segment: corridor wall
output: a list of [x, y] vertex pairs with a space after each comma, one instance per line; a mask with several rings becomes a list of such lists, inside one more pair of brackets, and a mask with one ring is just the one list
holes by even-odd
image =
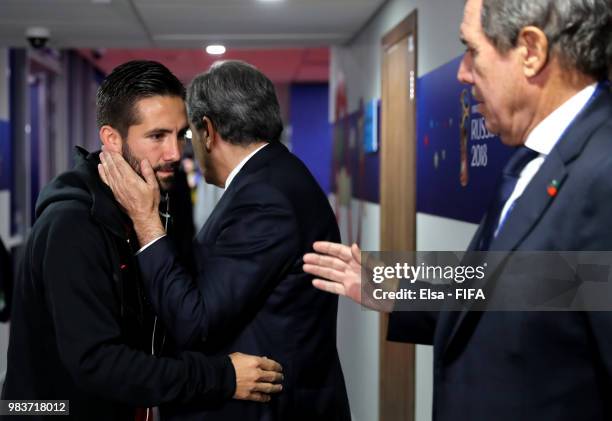
[[[417, 78], [425, 75], [462, 54], [463, 48], [458, 38], [459, 28], [463, 13], [463, 2], [449, 2], [445, 0], [389, 0], [379, 11], [354, 37], [347, 45], [332, 47], [330, 77], [330, 107], [329, 120], [332, 125], [336, 114], [336, 90], [343, 84], [346, 91], [348, 113], [359, 110], [360, 104], [379, 99], [381, 95], [382, 37], [414, 10], [418, 10]], [[378, 390], [379, 372], [379, 317], [376, 313], [365, 311], [346, 300], [341, 300], [339, 312], [338, 340], [343, 368], [346, 375], [354, 421], [368, 421], [378, 419], [379, 407]], [[464, 250], [477, 227], [473, 224], [423, 213], [417, 213], [417, 250]], [[379, 250], [380, 228], [380, 207], [378, 203], [353, 197], [351, 201], [352, 226], [348, 226], [348, 207], [338, 207], [338, 213], [344, 242], [350, 237], [361, 244], [363, 250]], [[432, 398], [432, 348], [428, 346], [416, 346], [416, 394], [415, 421], [426, 421], [431, 419]], [[365, 175], [371, 183], [378, 184], [378, 166], [372, 166]], [[417, 92], [417, 110], [419, 96], [428, 92]], [[336, 202], [336, 196], [332, 193], [329, 200]]]

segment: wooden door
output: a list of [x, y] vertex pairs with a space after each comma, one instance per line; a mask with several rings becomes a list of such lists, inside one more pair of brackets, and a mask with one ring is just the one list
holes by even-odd
[[[383, 46], [381, 116], [382, 135], [381, 148], [380, 190], [381, 194], [381, 251], [414, 251], [416, 247], [416, 113], [415, 95], [417, 44], [416, 34], [417, 22], [417, 14], [415, 10], [403, 21], [385, 35], [382, 41]], [[380, 421], [395, 421], [414, 420], [415, 396], [414, 366], [415, 354], [414, 345], [399, 344], [386, 341], [388, 317], [384, 315], [381, 319], [380, 357]]]

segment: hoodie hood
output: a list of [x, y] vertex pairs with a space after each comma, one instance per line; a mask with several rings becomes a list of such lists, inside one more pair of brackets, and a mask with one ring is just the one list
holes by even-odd
[[61, 174], [51, 181], [41, 192], [36, 204], [36, 219], [40, 218], [48, 207], [56, 202], [73, 201], [79, 202], [90, 209], [92, 218], [118, 236], [127, 239], [132, 229], [132, 225], [128, 216], [122, 211], [112, 195], [112, 191], [100, 179], [97, 168], [99, 162], [99, 152], [90, 153], [83, 148], [76, 146], [75, 165], [73, 169]]

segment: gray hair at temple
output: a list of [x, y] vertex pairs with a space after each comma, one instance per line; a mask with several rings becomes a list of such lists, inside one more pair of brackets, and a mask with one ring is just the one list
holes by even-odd
[[500, 52], [504, 53], [515, 46], [521, 29], [527, 26], [536, 26], [545, 33], [549, 41], [549, 51], [557, 56], [565, 67], [575, 69], [598, 80], [604, 80], [610, 77], [612, 66], [612, 0], [483, 0], [482, 15], [482, 25], [484, 32]]
[[230, 60], [215, 62], [208, 71], [197, 76], [192, 82], [188, 89], [187, 96], [187, 107], [190, 121], [197, 130], [202, 130], [204, 125], [203, 118], [208, 117], [216, 130], [225, 140], [231, 143], [244, 146], [258, 141], [279, 142], [283, 127], [278, 100], [273, 83], [261, 72], [253, 66], [241, 61]]

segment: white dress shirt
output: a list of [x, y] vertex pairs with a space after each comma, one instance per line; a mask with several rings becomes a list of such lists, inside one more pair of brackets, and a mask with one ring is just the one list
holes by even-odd
[[231, 171], [226, 180], [224, 189], [227, 190], [230, 184], [239, 172], [250, 159], [258, 152], [266, 146], [268, 145], [268, 143], [264, 143], [264, 144], [255, 150], [247, 156]]
[[511, 195], [503, 207], [495, 234], [496, 237], [498, 232], [514, 203], [522, 194], [558, 141], [576, 117], [587, 104], [596, 91], [597, 84], [593, 84], [588, 86], [572, 97], [550, 114], [535, 127], [529, 134], [524, 146], [534, 151], [539, 153], [539, 156], [528, 163], [523, 169], [520, 174], [516, 185]]

